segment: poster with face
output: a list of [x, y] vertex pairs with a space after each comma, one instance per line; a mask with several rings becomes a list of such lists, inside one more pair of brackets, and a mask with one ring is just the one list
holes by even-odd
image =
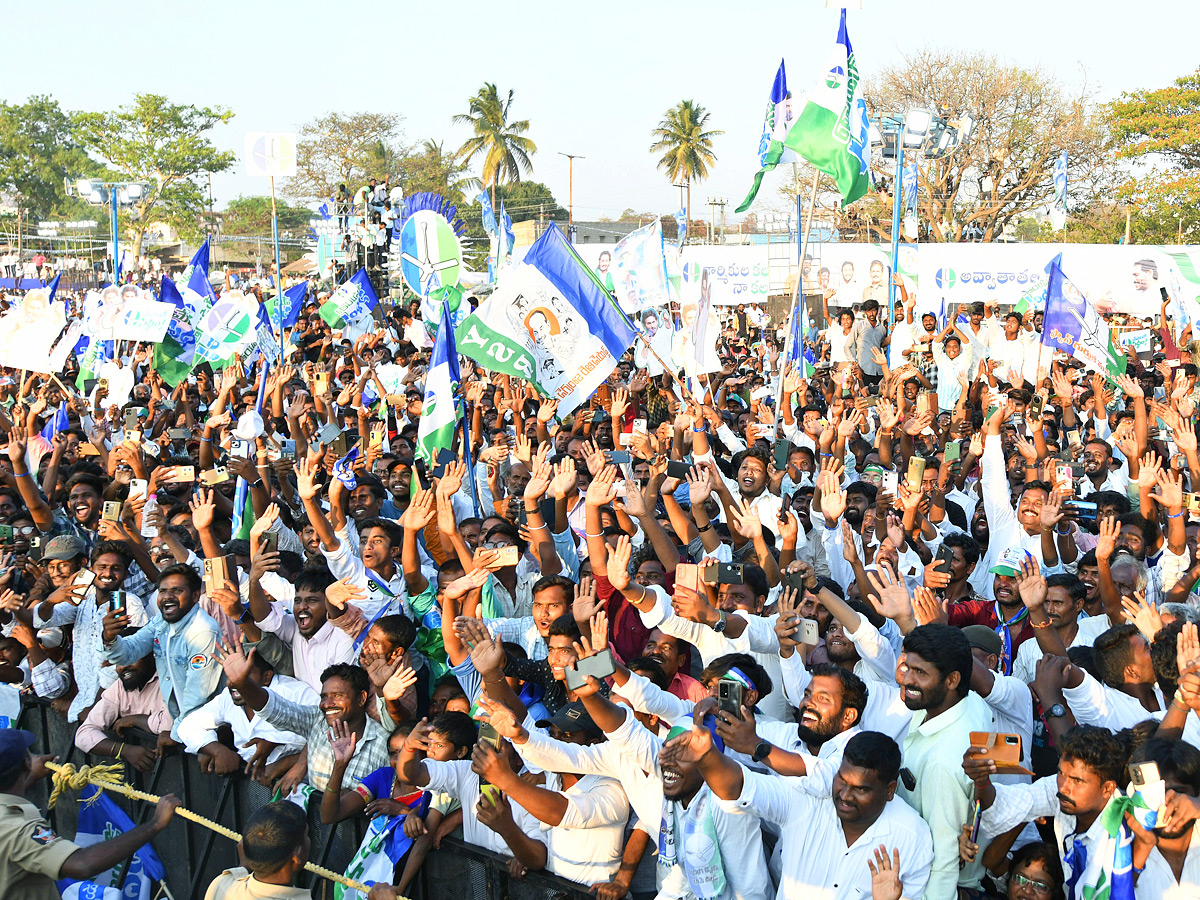
[[645, 310], [635, 318], [635, 323], [640, 327], [641, 337], [634, 343], [634, 356], [635, 366], [640, 369], [647, 369], [651, 376], [661, 375], [664, 371], [663, 363], [671, 364], [672, 355], [672, 321], [666, 309], [660, 308], [651, 308]]

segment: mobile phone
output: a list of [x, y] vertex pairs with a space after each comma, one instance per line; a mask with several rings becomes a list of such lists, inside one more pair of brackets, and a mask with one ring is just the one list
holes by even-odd
[[89, 568], [84, 568], [75, 574], [73, 581], [73, 585], [80, 585], [90, 588], [82, 594], [78, 600], [71, 600], [77, 605], [87, 599], [91, 593], [91, 587], [95, 580], [95, 574]]
[[1094, 521], [1097, 519], [1098, 509], [1096, 503], [1082, 500], [1072, 500], [1065, 501], [1062, 505], [1064, 514], [1078, 521]]
[[296, 460], [296, 444], [295, 440], [289, 439], [281, 440], [281, 455], [283, 459]]
[[806, 645], [815, 646], [819, 641], [819, 623], [814, 619], [800, 618], [800, 628], [796, 639], [801, 643]]
[[107, 378], [101, 378], [97, 380], [96, 387], [103, 390], [107, 391], [109, 386]]
[[627, 451], [605, 451], [606, 462], [614, 465], [631, 463], [632, 459], [631, 454]]
[[203, 577], [205, 592], [211, 597], [214, 591], [224, 587], [226, 583], [236, 586], [237, 582], [235, 577], [236, 567], [232, 556], [222, 556], [220, 557], [207, 558], [204, 560]]
[[786, 471], [787, 461], [793, 449], [792, 442], [781, 439], [775, 442], [774, 451], [774, 466], [777, 471]]
[[328, 446], [339, 458], [343, 457], [350, 451], [350, 436], [344, 432], [340, 432], [330, 443]]
[[243, 459], [249, 458], [251, 451], [251, 441], [233, 435], [230, 439], [230, 446], [229, 453], [230, 457], [235, 457]]
[[0, 525], [0, 545], [7, 546], [11, 546], [14, 542], [14, 531], [12, 526], [4, 525]]
[[170, 475], [170, 483], [187, 483], [196, 481], [195, 466], [177, 466], [172, 468]]
[[43, 558], [44, 548], [42, 536], [34, 536], [29, 539], [29, 550], [27, 554], [28, 559], [35, 562], [39, 561]]
[[139, 496], [148, 497], [148, 480], [142, 479], [132, 479], [129, 483], [129, 492], [128, 497], [131, 498]]
[[189, 439], [192, 434], [191, 430], [185, 427], [169, 428], [167, 434], [168, 438], [173, 441], [185, 441]]
[[952, 560], [953, 554], [953, 548], [941, 545], [935, 557], [935, 561], [933, 567], [935, 571], [943, 572], [948, 575], [951, 573]]
[[715, 584], [743, 584], [743, 564], [719, 563], [715, 565], [704, 566], [699, 573], [704, 583]]
[[571, 690], [578, 690], [586, 685], [585, 676], [591, 676], [600, 680], [612, 676], [615, 672], [615, 667], [611, 651], [607, 647], [598, 653], [577, 661], [575, 665], [566, 668], [564, 673], [567, 688]]
[[996, 772], [1000, 774], [1032, 774], [1021, 765], [1022, 755], [1022, 740], [1020, 734], [1004, 733], [970, 732], [970, 747], [984, 750], [983, 755], [976, 755], [976, 758], [993, 760], [996, 765]]
[[924, 458], [919, 456], [913, 456], [909, 462], [907, 477], [907, 486], [910, 491], [917, 492], [922, 489], [923, 474], [926, 466], [926, 462]]
[[667, 464], [666, 473], [667, 477], [682, 480], [686, 480], [692, 468], [686, 462], [672, 460], [668, 460]]
[[1068, 445], [1073, 448], [1080, 446], [1080, 433], [1078, 429], [1071, 429], [1067, 431]]
[[486, 564], [486, 568], [493, 569], [518, 564], [518, 548], [514, 546], [505, 547], [488, 549], [480, 548], [475, 551], [474, 558], [477, 564], [484, 565], [480, 555], [495, 554], [497, 555]]
[[978, 834], [981, 822], [982, 810], [981, 803], [977, 800], [973, 806], [973, 810], [970, 835], [970, 843], [976, 843], [978, 838]]
[[[207, 486], [214, 486], [229, 481], [230, 477], [225, 467], [216, 467], [213, 469], [200, 472], [200, 482]], [[173, 481], [178, 479], [173, 477]]]
[[1187, 459], [1185, 454], [1178, 453], [1170, 458], [1170, 467], [1176, 471], [1180, 471], [1187, 468]]
[[102, 509], [102, 514], [101, 518], [106, 521], [110, 521], [115, 522], [119, 521], [122, 503], [116, 501], [104, 501]]
[[1071, 466], [1065, 464], [1056, 466], [1056, 481], [1061, 485], [1066, 486], [1073, 491], [1073, 474]]
[[1184, 492], [1184, 504], [1190, 514], [1196, 515], [1200, 515], [1200, 494], [1189, 492]]
[[957, 441], [952, 441], [946, 444], [944, 454], [944, 462], [948, 463], [961, 460], [961, 444]]
[[897, 472], [893, 471], [885, 471], [881, 479], [880, 490], [884, 495], [895, 497], [898, 492], [899, 477]]
[[618, 435], [618, 442], [621, 447], [627, 447], [632, 445], [634, 439], [634, 435], [630, 433], [622, 433]]
[[784, 573], [782, 577], [782, 586], [786, 589], [791, 589], [802, 593], [804, 589], [804, 572], [794, 572]]
[[1031, 413], [1035, 416], [1040, 418], [1044, 410], [1047, 398], [1040, 392], [1034, 394], [1029, 404]]
[[741, 709], [744, 704], [745, 686], [740, 683], [729, 679], [723, 678], [718, 681], [718, 710], [730, 714], [736, 719], [741, 719]]
[[111, 612], [124, 613], [126, 606], [126, 592], [123, 590], [115, 590], [111, 592], [108, 605]]
[[500, 747], [501, 737], [495, 728], [489, 722], [480, 722], [478, 729], [478, 742], [488, 744], [498, 751]]
[[771, 387], [763, 386], [751, 392], [750, 396], [751, 400], [761, 401], [771, 396], [772, 392]]
[[609, 404], [611, 400], [611, 391], [607, 383], [602, 383], [596, 390], [593, 395], [593, 404], [601, 406]]
[[371, 428], [370, 445], [375, 446], [382, 446], [386, 436], [386, 429], [384, 423], [380, 422], [373, 424]]
[[1162, 780], [1157, 764], [1153, 762], [1146, 762], [1142, 763], [1129, 763], [1129, 770], [1132, 784], [1138, 789]]
[[329, 391], [330, 385], [330, 375], [326, 372], [314, 372], [312, 379], [312, 388], [315, 395], [320, 395]]
[[624, 499], [627, 495], [627, 486], [624, 480], [614, 482], [613, 486], [614, 496], [617, 498]]
[[278, 532], [268, 531], [261, 534], [261, 552], [278, 552], [279, 540], [279, 536]]
[[632, 434], [637, 435], [647, 435], [647, 420], [643, 418], [633, 419], [632, 428]]
[[701, 589], [699, 574], [699, 567], [694, 564], [681, 564], [676, 565], [675, 576], [675, 584], [677, 588], [681, 587], [698, 593]]
[[342, 430], [338, 425], [330, 423], [323, 426], [319, 431], [317, 437], [317, 443], [329, 446], [333, 443], [338, 436], [342, 434]]
[[138, 429], [139, 418], [136, 408], [130, 408], [125, 411], [124, 418], [124, 427], [126, 431], [133, 431]]

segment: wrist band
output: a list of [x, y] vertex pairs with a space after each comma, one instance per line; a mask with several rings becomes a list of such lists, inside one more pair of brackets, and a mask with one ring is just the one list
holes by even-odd
[[699, 534], [702, 534], [713, 529], [711, 521], [703, 527], [698, 527], [697, 530]]
[[1066, 536], [1071, 534], [1071, 529], [1069, 525], [1066, 530], [1059, 530], [1058, 525], [1055, 528], [1055, 533], [1060, 536]]
[[705, 433], [705, 429], [702, 428], [700, 429], [693, 428], [692, 431], [694, 433]]
[[14, 477], [18, 478], [23, 477], [32, 478], [31, 472], [27, 472], [21, 473], [14, 473]]
[[544, 522], [543, 524], [535, 526], [529, 524], [527, 527], [533, 530], [544, 529], [548, 527]]
[[602, 538], [604, 536], [603, 533], [595, 533], [595, 534], [588, 532], [587, 533], [585, 529], [585, 536], [588, 537]]
[[211, 442], [211, 438], [206, 436], [201, 435], [200, 440], [203, 442]]
[[1181, 517], [1183, 514], [1182, 510], [1181, 512], [1174, 514], [1169, 514], [1168, 512], [1167, 518], [1170, 519]]
[[1041, 623], [1036, 623], [1030, 622], [1031, 627], [1036, 629], [1043, 628], [1051, 627], [1052, 623], [1049, 619], [1045, 622]]

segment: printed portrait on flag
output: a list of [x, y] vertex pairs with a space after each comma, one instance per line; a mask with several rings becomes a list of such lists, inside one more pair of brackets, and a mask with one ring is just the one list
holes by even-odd
[[[643, 336], [634, 344], [634, 356], [635, 366], [640, 369], [646, 369], [651, 376], [662, 375], [665, 369], [655, 354], [664, 362], [670, 363], [672, 356], [672, 321], [666, 309], [651, 308], [645, 310], [635, 318]], [[652, 354], [647, 344], [654, 350]]]
[[552, 393], [565, 378], [566, 370], [563, 363], [577, 359], [583, 351], [581, 335], [587, 332], [586, 325], [575, 316], [569, 304], [554, 291], [542, 290], [536, 288], [532, 291], [525, 289], [515, 297], [509, 309], [509, 314], [514, 330], [527, 336], [537, 369], [537, 380]]
[[27, 292], [20, 307], [10, 310], [0, 320], [0, 360], [4, 365], [41, 371], [46, 365], [55, 340], [67, 324], [62, 304], [50, 304], [47, 290], [37, 289]]
[[614, 290], [613, 278], [611, 270], [612, 258], [611, 251], [605, 250], [600, 253], [598, 261], [595, 269], [595, 273], [605, 289], [611, 292]]

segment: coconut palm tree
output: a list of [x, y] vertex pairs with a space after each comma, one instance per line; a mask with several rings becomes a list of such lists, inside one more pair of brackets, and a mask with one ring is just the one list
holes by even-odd
[[454, 123], [471, 125], [475, 134], [458, 149], [457, 155], [467, 165], [477, 157], [482, 157], [482, 184], [492, 189], [498, 183], [520, 182], [523, 171], [527, 175], [532, 171], [531, 156], [537, 152], [536, 144], [525, 135], [531, 125], [528, 120], [510, 121], [509, 116], [514, 93], [511, 89], [505, 98], [501, 99], [495, 84], [485, 83], [470, 100], [468, 113], [455, 115], [453, 119]]
[[667, 173], [673, 182], [682, 177], [687, 192], [686, 213], [690, 219], [690, 185], [692, 180], [703, 180], [709, 175], [709, 167], [715, 164], [716, 158], [712, 148], [712, 139], [725, 132], [716, 130], [706, 130], [710, 115], [706, 109], [690, 100], [683, 100], [677, 105], [669, 109], [652, 134], [657, 139], [650, 148], [651, 153], [664, 153], [656, 166]]

